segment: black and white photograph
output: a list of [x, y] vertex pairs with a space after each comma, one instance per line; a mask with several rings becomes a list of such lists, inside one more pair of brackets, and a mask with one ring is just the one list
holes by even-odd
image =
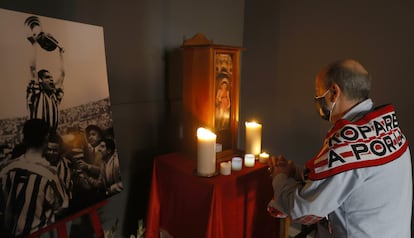
[[0, 71], [2, 75], [0, 91], [0, 208], [1, 236], [20, 236], [32, 233], [72, 214], [122, 191], [123, 186], [120, 174], [118, 154], [111, 112], [105, 53], [103, 27], [74, 22], [8, 10], [0, 9], [0, 30], [2, 34], [0, 41]]

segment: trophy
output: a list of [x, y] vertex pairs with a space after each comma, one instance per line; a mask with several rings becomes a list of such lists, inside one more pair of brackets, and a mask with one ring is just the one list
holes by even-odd
[[28, 28], [28, 36], [27, 38], [31, 44], [33, 44], [37, 42], [41, 47], [42, 48], [47, 51], [52, 51], [56, 49], [58, 47], [61, 52], [64, 49], [60, 46], [58, 41], [49, 33], [45, 33], [42, 28], [39, 18], [36, 16], [31, 16], [26, 19], [24, 23]]

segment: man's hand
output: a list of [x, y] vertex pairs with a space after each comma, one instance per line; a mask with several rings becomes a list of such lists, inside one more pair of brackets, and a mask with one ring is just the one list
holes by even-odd
[[295, 176], [296, 171], [296, 167], [293, 161], [291, 160], [287, 160], [282, 156], [280, 155], [276, 157], [272, 155], [270, 159], [269, 160], [269, 172], [272, 178], [281, 173], [283, 173], [290, 177], [294, 178]]
[[84, 161], [82, 160], [78, 160], [77, 163], [78, 168], [81, 168], [79, 169], [86, 171], [84, 170], [88, 170], [90, 169], [90, 165]]

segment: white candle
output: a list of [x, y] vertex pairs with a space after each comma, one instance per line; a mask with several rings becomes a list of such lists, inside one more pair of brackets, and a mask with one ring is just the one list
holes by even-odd
[[254, 122], [245, 122], [246, 132], [246, 134], [245, 153], [250, 154], [258, 155], [260, 153], [261, 149], [261, 143], [262, 125], [258, 123]]
[[255, 158], [254, 154], [245, 154], [244, 159], [244, 165], [247, 167], [254, 167], [255, 163]]
[[261, 152], [263, 153], [260, 153], [259, 158], [259, 162], [262, 163], [267, 163], [269, 158], [269, 154], [265, 152]]
[[197, 128], [197, 141], [198, 139], [197, 148], [197, 173], [202, 176], [208, 176], [214, 174], [216, 170], [216, 150], [215, 152], [216, 144], [216, 135], [210, 131], [204, 128]]
[[242, 158], [238, 157], [233, 157], [231, 163], [232, 170], [237, 171], [241, 170], [242, 168]]
[[220, 173], [223, 175], [230, 175], [231, 173], [232, 162], [230, 161], [226, 162], [221, 162], [220, 165]]
[[218, 143], [216, 143], [216, 152], [222, 152], [222, 144]]

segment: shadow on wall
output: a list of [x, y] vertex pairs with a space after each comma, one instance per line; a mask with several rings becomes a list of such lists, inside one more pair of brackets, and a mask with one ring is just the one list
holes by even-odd
[[179, 151], [181, 146], [180, 133], [180, 129], [182, 122], [182, 53], [180, 47], [164, 52], [165, 68], [165, 83], [164, 92], [165, 104], [164, 102], [165, 109], [158, 126], [158, 131], [157, 142], [154, 147], [136, 151], [132, 157], [130, 164], [129, 171], [130, 176], [129, 181], [130, 186], [127, 191], [129, 191], [126, 207], [126, 211], [123, 227], [123, 233], [127, 238], [131, 234], [135, 234], [138, 227], [138, 220], [144, 219], [144, 228], [146, 224], [147, 207], [148, 209], [150, 187], [151, 183], [154, 158], [159, 155]]
[[[156, 155], [155, 150], [147, 150], [145, 151], [137, 151], [132, 157], [129, 168], [129, 185], [130, 187], [126, 190], [129, 191], [128, 196], [126, 203], [126, 211], [122, 228], [122, 232], [125, 237], [129, 237], [131, 234], [136, 234], [138, 226], [138, 221], [146, 218], [148, 203], [149, 193], [151, 181], [153, 159]], [[144, 225], [145, 227], [145, 220]]]
[[164, 51], [165, 67], [165, 104], [165, 114], [163, 127], [161, 127], [159, 138], [164, 141], [168, 151], [178, 151], [181, 147], [182, 133], [183, 115], [182, 92], [183, 84], [182, 86], [183, 63], [183, 56], [181, 48], [176, 48]]

